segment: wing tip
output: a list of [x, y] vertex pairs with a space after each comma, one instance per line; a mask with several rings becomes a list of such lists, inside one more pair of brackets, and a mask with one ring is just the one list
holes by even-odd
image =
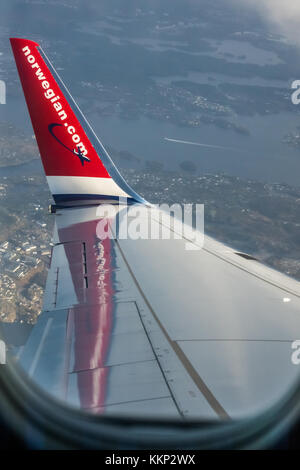
[[10, 38], [9, 38], [12, 48], [19, 45], [22, 46], [28, 45], [36, 47], [40, 47], [39, 43], [35, 42], [35, 41], [24, 38], [12, 37]]

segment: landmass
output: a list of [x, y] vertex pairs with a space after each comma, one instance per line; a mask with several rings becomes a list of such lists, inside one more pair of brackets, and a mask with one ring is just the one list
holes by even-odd
[[0, 124], [0, 168], [10, 166], [16, 166], [39, 158], [39, 154], [37, 149], [36, 142], [34, 135], [30, 136], [26, 135], [13, 125], [10, 123], [1, 121]]

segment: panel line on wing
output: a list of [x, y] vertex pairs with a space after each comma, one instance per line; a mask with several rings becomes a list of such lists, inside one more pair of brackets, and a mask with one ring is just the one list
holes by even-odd
[[[153, 397], [155, 398], [142, 399], [130, 400], [118, 402], [111, 404], [105, 406], [105, 408], [108, 408], [119, 405], [133, 403], [147, 402], [164, 399], [170, 399], [170, 396], [166, 395], [165, 396]], [[95, 406], [87, 409], [92, 410], [99, 407]]]
[[[127, 365], [138, 364], [150, 362], [154, 362], [153, 361], [152, 357], [151, 359], [143, 360], [132, 361], [117, 363], [115, 363], [111, 365], [105, 365], [105, 369], [109, 369], [113, 367]], [[71, 374], [76, 374], [82, 372], [90, 371], [94, 371], [98, 369], [103, 369], [103, 367], [98, 366], [100, 367], [81, 368], [68, 372], [71, 376]]]
[[[149, 336], [149, 334], [145, 325], [140, 311], [136, 302], [135, 301], [136, 306], [140, 319], [142, 325], [145, 333], [148, 340], [153, 353], [162, 374], [166, 382], [168, 389], [176, 407], [178, 411], [179, 415], [183, 417], [183, 415], [182, 411], [178, 405], [178, 404], [174, 396], [174, 394], [170, 386], [168, 379], [165, 374], [165, 372], [162, 367], [154, 347], [153, 346], [152, 342]], [[126, 263], [125, 259], [124, 260]], [[134, 281], [134, 276], [133, 279]]]

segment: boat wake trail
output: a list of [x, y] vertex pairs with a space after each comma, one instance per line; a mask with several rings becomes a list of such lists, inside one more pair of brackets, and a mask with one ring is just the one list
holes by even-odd
[[188, 141], [175, 139], [164, 137], [164, 140], [175, 143], [198, 146], [202, 147], [215, 148], [220, 149], [237, 151], [238, 149], [233, 148], [224, 146], [220, 146], [216, 145], [208, 144], [201, 143]]

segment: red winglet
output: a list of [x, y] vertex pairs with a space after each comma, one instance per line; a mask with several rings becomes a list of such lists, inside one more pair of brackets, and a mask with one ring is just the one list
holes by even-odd
[[108, 173], [80, 123], [38, 49], [39, 44], [30, 40], [18, 38], [11, 38], [10, 40], [27, 104], [41, 156], [46, 176], [73, 176], [111, 178]]

